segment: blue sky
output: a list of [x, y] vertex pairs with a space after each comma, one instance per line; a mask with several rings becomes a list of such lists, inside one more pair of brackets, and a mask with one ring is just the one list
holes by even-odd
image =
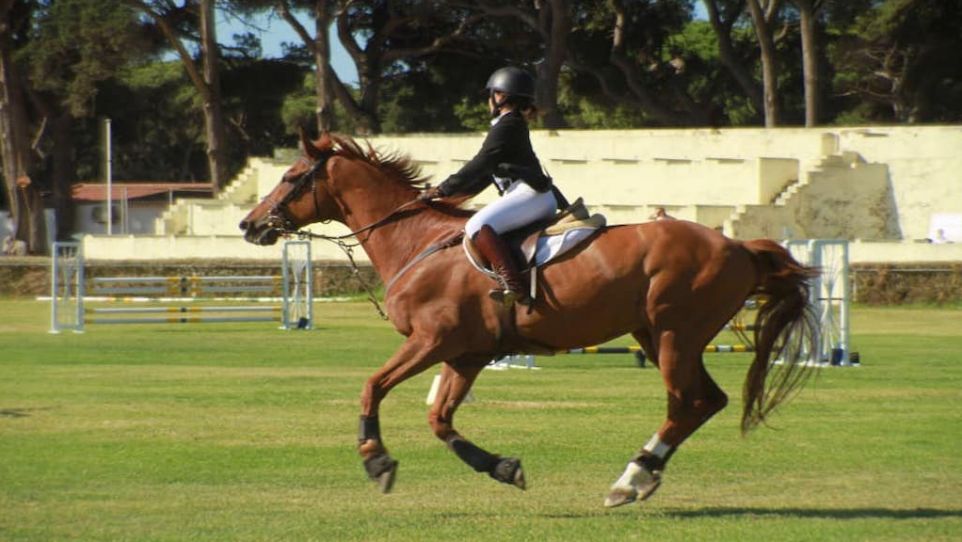
[[[263, 55], [267, 58], [275, 58], [281, 56], [283, 52], [282, 47], [283, 42], [294, 43], [300, 43], [300, 39], [289, 25], [279, 17], [268, 15], [259, 15], [243, 22], [236, 17], [219, 13], [217, 19], [217, 36], [220, 43], [229, 45], [234, 43], [233, 35], [250, 32], [258, 36], [261, 40]], [[333, 32], [330, 38], [332, 49], [332, 65], [343, 82], [355, 84], [358, 80], [355, 66]], [[296, 14], [301, 23], [309, 30], [313, 30], [314, 24], [311, 18], [303, 14]]]

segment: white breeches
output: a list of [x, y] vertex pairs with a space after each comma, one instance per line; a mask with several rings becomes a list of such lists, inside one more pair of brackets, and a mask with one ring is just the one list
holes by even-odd
[[501, 234], [553, 216], [557, 208], [557, 201], [552, 191], [541, 193], [528, 186], [525, 182], [516, 181], [511, 184], [500, 198], [484, 207], [468, 220], [465, 227], [465, 231], [469, 238], [479, 231], [483, 225], [490, 225], [496, 233]]

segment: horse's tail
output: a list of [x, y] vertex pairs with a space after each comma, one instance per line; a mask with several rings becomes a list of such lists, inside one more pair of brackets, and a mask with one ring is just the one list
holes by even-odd
[[[820, 273], [818, 269], [802, 265], [793, 258], [785, 248], [767, 238], [743, 242], [743, 246], [749, 251], [756, 268], [758, 278], [754, 293], [768, 297], [758, 310], [754, 334], [755, 354], [744, 383], [741, 428], [743, 434], [763, 422], [768, 414], [802, 387], [810, 373], [810, 365], [800, 358], [814, 351], [818, 323], [817, 316], [809, 303], [809, 280]], [[780, 356], [782, 364], [776, 365], [772, 362]]]

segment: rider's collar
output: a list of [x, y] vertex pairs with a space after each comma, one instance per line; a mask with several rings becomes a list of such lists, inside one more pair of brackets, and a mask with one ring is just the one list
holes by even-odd
[[493, 126], [499, 122], [502, 118], [512, 112], [510, 111], [512, 110], [508, 110], [501, 113], [501, 114], [494, 118], [490, 121], [490, 125]]

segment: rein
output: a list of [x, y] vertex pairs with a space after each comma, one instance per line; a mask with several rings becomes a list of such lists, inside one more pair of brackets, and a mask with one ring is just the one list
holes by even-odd
[[[293, 182], [293, 188], [278, 201], [274, 201], [268, 213], [268, 224], [284, 235], [296, 236], [299, 240], [318, 239], [330, 242], [338, 246], [345, 254], [350, 262], [352, 273], [361, 285], [380, 316], [384, 320], [389, 320], [388, 316], [379, 303], [371, 285], [363, 277], [353, 255], [354, 248], [361, 245], [361, 241], [345, 242], [346, 239], [356, 238], [360, 234], [371, 231], [395, 219], [398, 214], [420, 201], [416, 199], [401, 204], [382, 218], [363, 227], [345, 234], [334, 236], [314, 233], [306, 229], [296, 229], [286, 210], [286, 206], [302, 192], [308, 181], [311, 181], [311, 190], [316, 216], [320, 213], [317, 197], [317, 174], [326, 163], [328, 156], [311, 164], [309, 169]], [[405, 272], [430, 254], [445, 247], [432, 245], [400, 270], [387, 284], [385, 291]], [[307, 160], [301, 156], [301, 160]]]
[[347, 256], [351, 266], [352, 272], [367, 294], [369, 301], [373, 304], [381, 319], [385, 320], [389, 319], [386, 313], [381, 306], [370, 284], [363, 277], [360, 272], [360, 269], [353, 256], [353, 249], [361, 244], [359, 242], [353, 243], [348, 243], [342, 240], [352, 234], [341, 236], [328, 236], [320, 234], [315, 234], [307, 230], [297, 230], [299, 231], [283, 232], [289, 235], [296, 235], [300, 240], [309, 239], [320, 239], [331, 242], [338, 246]]

